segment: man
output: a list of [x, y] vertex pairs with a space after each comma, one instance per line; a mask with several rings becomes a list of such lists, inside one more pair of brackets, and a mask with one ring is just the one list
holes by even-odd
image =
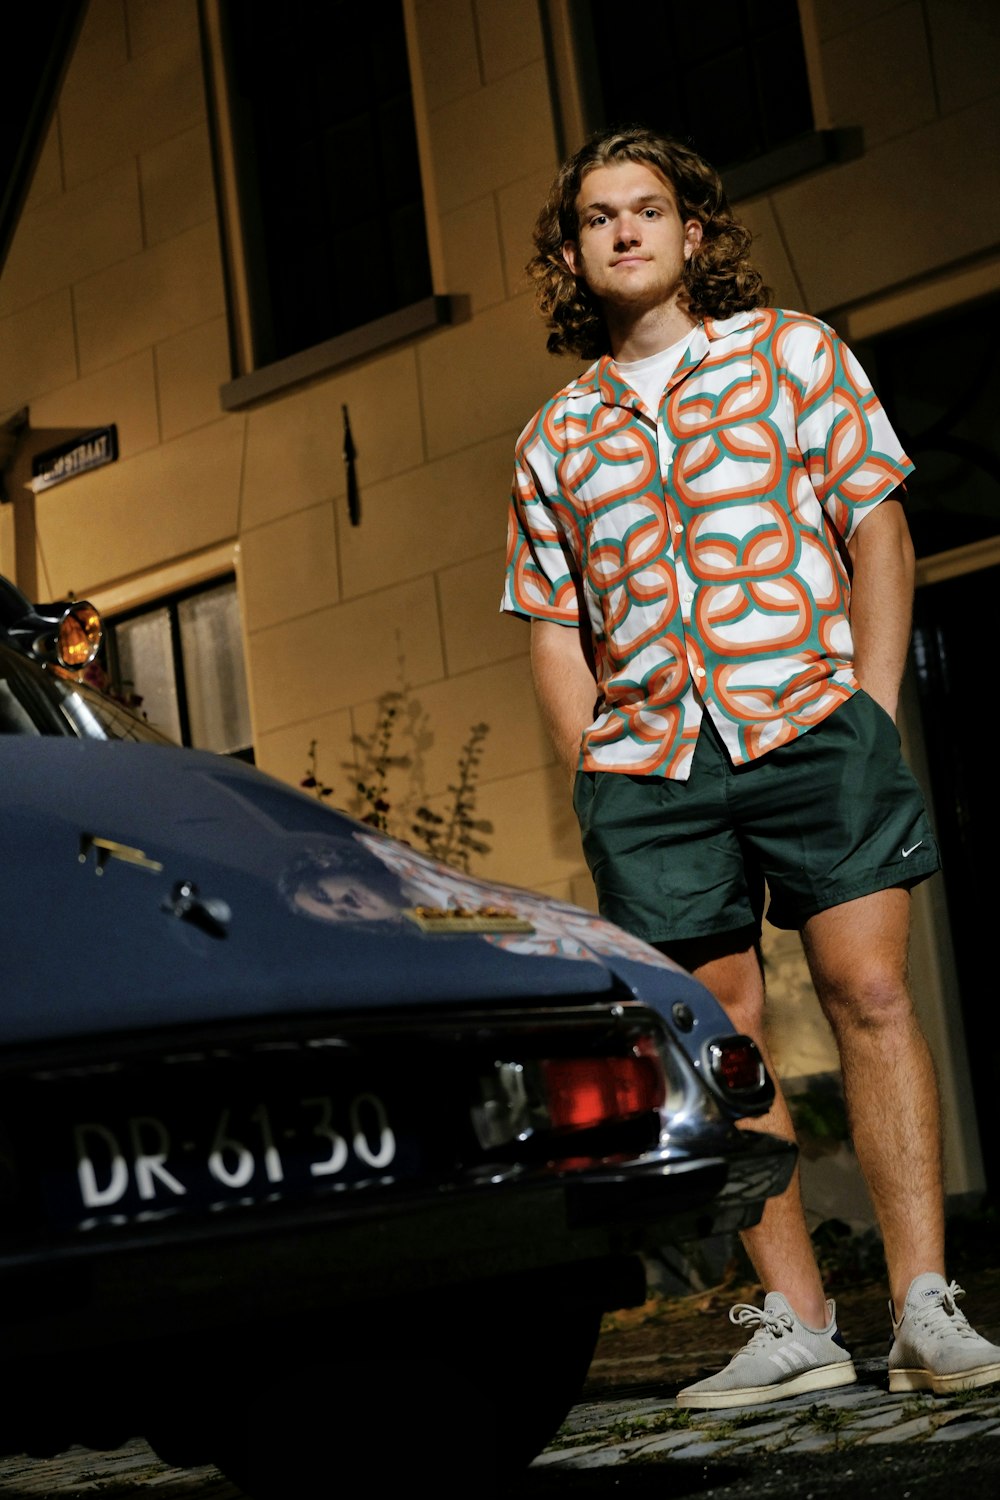
[[[718, 996], [737, 1030], [751, 1034], [766, 1055], [760, 920], [800, 931], [813, 983], [837, 1043], [853, 1143], [879, 1221], [891, 1294], [890, 1390], [948, 1391], [1000, 1381], [1000, 1349], [977, 1336], [956, 1304], [963, 1290], [944, 1276], [944, 1220], [937, 1081], [907, 985], [911, 888], [939, 869], [938, 851], [919, 789], [903, 761], [894, 720], [911, 628], [914, 556], [901, 501], [911, 466], [857, 361], [832, 330], [813, 317], [772, 308], [715, 170], [685, 146], [638, 127], [596, 136], [562, 166], [536, 225], [532, 272], [551, 350], [597, 360], [540, 410], [518, 441], [503, 609], [530, 619], [534, 687], [555, 748], [568, 773], [601, 913], [681, 962]], [[744, 1406], [856, 1380], [818, 1271], [796, 1179], [742, 1238], [766, 1294], [763, 1309], [741, 1304], [729, 1316], [754, 1334], [723, 1371], [679, 1392], [681, 1406]], [[745, 1124], [791, 1138], [794, 1129], [781, 1091], [769, 1115]]]

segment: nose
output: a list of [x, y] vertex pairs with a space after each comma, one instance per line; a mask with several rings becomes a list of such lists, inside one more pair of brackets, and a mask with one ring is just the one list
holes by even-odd
[[641, 221], [634, 215], [624, 211], [616, 220], [616, 229], [615, 244], [617, 249], [622, 249], [641, 244]]

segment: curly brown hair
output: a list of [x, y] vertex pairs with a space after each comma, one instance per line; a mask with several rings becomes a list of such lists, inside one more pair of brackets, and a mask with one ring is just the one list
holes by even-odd
[[707, 316], [721, 318], [766, 304], [772, 295], [749, 258], [751, 233], [733, 216], [718, 172], [687, 145], [639, 125], [598, 132], [561, 166], [532, 233], [536, 251], [525, 268], [535, 284], [536, 304], [550, 330], [546, 345], [551, 354], [571, 353], [592, 359], [609, 351], [608, 333], [600, 308], [583, 281], [572, 276], [562, 255], [562, 244], [579, 236], [576, 202], [584, 176], [596, 168], [620, 162], [638, 162], [655, 168], [673, 189], [682, 221], [696, 219], [702, 227], [702, 242], [685, 264], [683, 275], [687, 310], [696, 318]]

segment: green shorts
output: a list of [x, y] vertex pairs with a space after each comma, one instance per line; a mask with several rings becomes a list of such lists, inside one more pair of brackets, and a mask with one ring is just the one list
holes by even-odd
[[817, 912], [885, 888], [913, 886], [940, 869], [939, 852], [920, 788], [903, 759], [898, 731], [890, 716], [861, 690], [810, 731], [754, 761], [735, 768], [706, 714], [687, 782], [614, 772], [578, 772], [573, 800], [602, 915], [649, 942], [661, 944], [716, 935], [761, 923], [763, 913], [775, 928], [798, 929]]

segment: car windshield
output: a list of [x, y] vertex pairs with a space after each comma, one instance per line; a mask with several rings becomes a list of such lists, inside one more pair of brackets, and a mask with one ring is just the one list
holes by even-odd
[[108, 740], [130, 740], [164, 745], [176, 743], [137, 714], [81, 681], [71, 673], [33, 663], [6, 647], [0, 645], [0, 735], [46, 735]]

